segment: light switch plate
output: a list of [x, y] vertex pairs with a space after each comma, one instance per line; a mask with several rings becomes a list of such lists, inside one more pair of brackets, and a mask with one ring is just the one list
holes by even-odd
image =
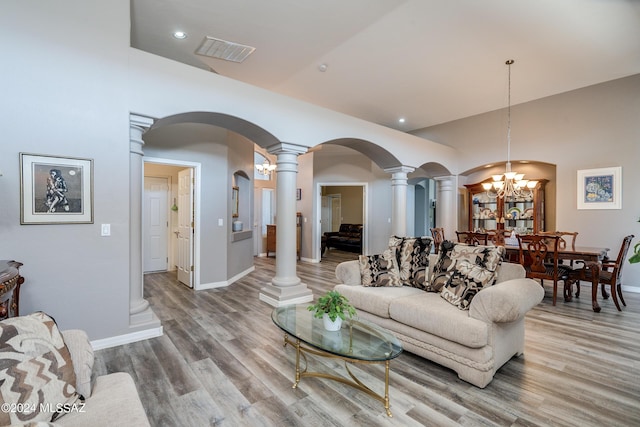
[[110, 228], [110, 224], [101, 224], [101, 236], [109, 236], [111, 235]]

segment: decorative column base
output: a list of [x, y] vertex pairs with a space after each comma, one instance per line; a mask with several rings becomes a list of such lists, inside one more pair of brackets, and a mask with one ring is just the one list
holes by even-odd
[[299, 304], [313, 301], [313, 296], [312, 292], [306, 285], [302, 283], [295, 286], [289, 286], [283, 287], [270, 284], [262, 288], [259, 297], [260, 300], [274, 307], [278, 307], [295, 304]]
[[134, 314], [130, 314], [129, 319], [129, 328], [133, 331], [143, 330], [148, 329], [159, 328], [161, 325], [160, 319], [157, 317], [150, 307], [148, 307], [145, 310]]

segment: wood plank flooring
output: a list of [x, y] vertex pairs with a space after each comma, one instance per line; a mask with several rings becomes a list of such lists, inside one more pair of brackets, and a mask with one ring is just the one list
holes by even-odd
[[[639, 426], [640, 419], [640, 294], [625, 293], [626, 308], [619, 313], [611, 300], [600, 300], [602, 313], [591, 311], [590, 288], [583, 285], [582, 298], [551, 306], [551, 288], [547, 286], [545, 300], [526, 316], [526, 354], [508, 362], [485, 389], [480, 389], [458, 379], [454, 372], [407, 352], [391, 362], [390, 396], [393, 418], [388, 418], [381, 404], [363, 393], [338, 383], [316, 378], [303, 378], [298, 388], [293, 390], [295, 351], [282, 345], [283, 334], [269, 319], [272, 308], [258, 299], [259, 290], [274, 276], [274, 258], [255, 258], [256, 271], [227, 288], [195, 292], [178, 283], [172, 272], [145, 275], [145, 296], [164, 327], [164, 336], [96, 352], [95, 375], [125, 370], [133, 376], [151, 424], [155, 426], [511, 426]], [[298, 276], [318, 295], [333, 287], [336, 282], [334, 271], [336, 264], [355, 255], [331, 249], [320, 264], [299, 262]], [[377, 391], [383, 392], [383, 366], [365, 365], [353, 368], [356, 375]], [[345, 372], [337, 362], [311, 358], [312, 369]]]

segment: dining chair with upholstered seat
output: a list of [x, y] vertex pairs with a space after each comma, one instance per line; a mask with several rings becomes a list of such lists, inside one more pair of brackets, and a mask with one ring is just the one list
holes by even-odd
[[544, 280], [549, 280], [553, 282], [553, 289], [552, 304], [556, 306], [558, 281], [564, 281], [564, 289], [563, 294], [566, 300], [567, 293], [571, 288], [572, 277], [570, 275], [571, 271], [570, 267], [560, 264], [558, 254], [559, 243], [560, 237], [554, 236], [535, 234], [530, 235], [518, 235], [520, 263], [525, 269], [526, 273], [526, 277], [533, 279], [540, 279], [542, 285], [544, 288]]
[[467, 231], [456, 231], [458, 242], [473, 245], [487, 245], [488, 243], [489, 237], [488, 233], [484, 233]]
[[[628, 250], [635, 235], [629, 235], [624, 238], [616, 259], [602, 262], [597, 283], [601, 285], [603, 298], [607, 299], [606, 285], [610, 286], [610, 293], [618, 311], [622, 311], [618, 299], [626, 307], [626, 303], [623, 297], [621, 289], [621, 277], [622, 269]], [[580, 280], [593, 281], [592, 271], [586, 264], [582, 268], [573, 270], [573, 277], [577, 287], [576, 294], [577, 298], [580, 294]], [[570, 287], [569, 292], [572, 292]]]
[[433, 239], [433, 243], [434, 251], [437, 255], [441, 244], [444, 240], [444, 229], [440, 227], [438, 228], [432, 228], [430, 229]]

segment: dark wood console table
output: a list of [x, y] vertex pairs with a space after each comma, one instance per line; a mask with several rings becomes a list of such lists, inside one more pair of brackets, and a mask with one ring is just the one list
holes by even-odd
[[0, 260], [0, 321], [10, 317], [15, 317], [19, 316], [19, 293], [21, 284], [24, 282], [24, 277], [20, 276], [19, 269], [23, 264], [19, 262], [10, 260]]

